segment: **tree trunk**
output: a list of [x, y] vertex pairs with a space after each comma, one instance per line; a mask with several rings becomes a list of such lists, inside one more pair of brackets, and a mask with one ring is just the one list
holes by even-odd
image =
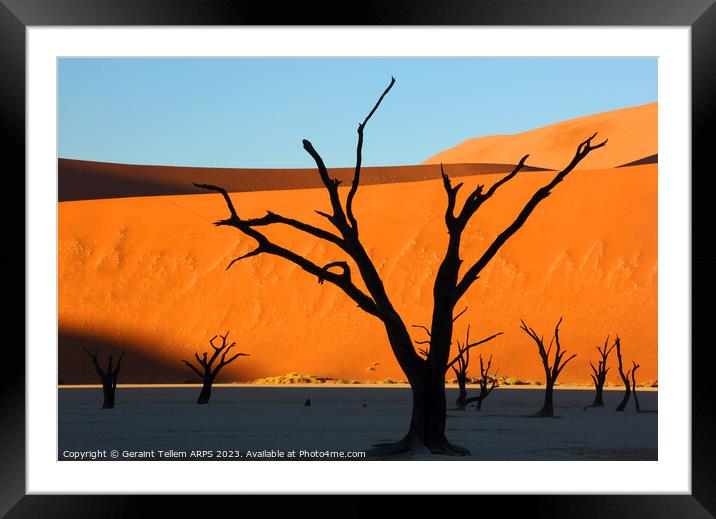
[[103, 384], [103, 396], [104, 396], [102, 409], [113, 409], [115, 405], [115, 387], [111, 384]]
[[593, 404], [591, 404], [591, 407], [604, 407], [603, 396], [603, 385], [595, 385], [596, 394], [595, 397]]
[[547, 382], [545, 390], [545, 396], [544, 403], [542, 409], [535, 415], [542, 417], [551, 417], [554, 415], [553, 396], [553, 383]]
[[[416, 356], [411, 338], [398, 316], [394, 319], [385, 319], [384, 322], [392, 350], [411, 387], [412, 397], [412, 409], [410, 425], [407, 434], [399, 442], [377, 444], [370, 454], [378, 456], [397, 454], [421, 447], [426, 447], [433, 453], [452, 455], [465, 455], [470, 453], [467, 449], [449, 443], [445, 435], [446, 414], [447, 410], [445, 388], [445, 371], [446, 361], [440, 360], [433, 363]], [[445, 358], [449, 352], [449, 334], [447, 341], [448, 348], [436, 339], [437, 334], [433, 330], [431, 349], [431, 355], [442, 348]]]
[[482, 409], [482, 399], [480, 398], [479, 397], [476, 401], [476, 409], [477, 411], [481, 411]]
[[625, 384], [625, 392], [623, 398], [621, 402], [616, 409], [616, 411], [620, 411], [618, 412], [624, 411], [629, 401], [631, 393], [631, 389], [629, 384]]
[[465, 410], [466, 404], [467, 395], [466, 388], [466, 382], [458, 378], [459, 394], [456, 403], [457, 410]]
[[211, 396], [211, 392], [213, 381], [211, 378], [207, 377], [204, 380], [202, 388], [197, 401], [198, 404], [208, 404]]
[[449, 444], [445, 435], [446, 411], [445, 382], [437, 377], [428, 376], [422, 377], [422, 382], [411, 384], [413, 401], [410, 428], [404, 440], [408, 442], [411, 447], [424, 446], [435, 452], [450, 451]]

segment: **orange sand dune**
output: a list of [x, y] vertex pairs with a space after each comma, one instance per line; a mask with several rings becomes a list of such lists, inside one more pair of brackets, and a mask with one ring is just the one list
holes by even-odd
[[[220, 381], [245, 380], [294, 372], [348, 379], [402, 378], [379, 321], [361, 311], [331, 284], [319, 285], [313, 277], [283, 260], [266, 256], [248, 258], [225, 270], [231, 259], [253, 248], [253, 241], [230, 228], [216, 228], [210, 223], [228, 214], [220, 195], [205, 194], [65, 202], [59, 204], [59, 379], [65, 383], [95, 381], [89, 361], [80, 350], [83, 344], [100, 346], [101, 356], [122, 347], [128, 349], [121, 382], [183, 382], [192, 376], [178, 361], [208, 348], [208, 340], [218, 332], [230, 330], [242, 351], [252, 354], [227, 367]], [[565, 348], [579, 355], [562, 373], [562, 383], [589, 383], [589, 363], [607, 334], [622, 336], [625, 361], [639, 360], [641, 381], [657, 379], [657, 164], [614, 169], [574, 172], [541, 204], [517, 235], [501, 251], [462, 300], [469, 310], [456, 324], [459, 337], [471, 323], [473, 339], [500, 331], [506, 332], [482, 350], [492, 354], [501, 374], [527, 379], [543, 379], [535, 345], [519, 328], [520, 317], [548, 337], [559, 316], [564, 316], [561, 335]], [[361, 187], [355, 202], [364, 242], [383, 277], [388, 292], [407, 323], [429, 323], [433, 280], [448, 238], [444, 226], [445, 194], [439, 180]], [[529, 195], [555, 173], [537, 172], [519, 175], [481, 209], [465, 232], [462, 256], [467, 266], [513, 218]], [[241, 193], [232, 196], [242, 217], [262, 216], [267, 209], [323, 226], [327, 224], [313, 209], [328, 210], [327, 195], [322, 189]], [[319, 263], [342, 259], [338, 251], [289, 229], [275, 228], [270, 236]], [[492, 184], [500, 175], [464, 177], [463, 197], [477, 182]], [[375, 361], [380, 363], [373, 374], [367, 370]], [[611, 370], [608, 380], [616, 380], [616, 370]], [[424, 339], [417, 329], [415, 339]]]
[[[315, 169], [259, 169], [213, 168], [134, 165], [65, 159], [59, 158], [58, 163], [58, 198], [60, 202], [92, 199], [205, 193], [200, 189], [194, 187], [192, 183], [204, 183], [220, 185], [233, 192], [312, 188], [323, 187], [320, 178]], [[440, 179], [440, 168], [436, 165], [409, 166], [364, 167], [362, 172], [361, 183], [365, 185]], [[451, 169], [453, 177], [506, 172], [513, 170], [514, 164], [455, 164]], [[353, 177], [353, 168], [330, 168], [329, 172], [333, 178], [338, 178], [347, 185]], [[537, 171], [545, 168], [527, 167], [523, 171]]]
[[527, 164], [552, 169], [563, 167], [566, 158], [574, 155], [574, 141], [578, 142], [598, 131], [600, 138], [609, 138], [609, 145], [598, 153], [593, 153], [580, 163], [579, 169], [613, 168], [657, 154], [658, 146], [657, 115], [658, 107], [657, 102], [639, 106], [596, 114], [561, 122], [515, 135], [495, 135], [470, 139], [450, 149], [444, 151], [426, 160], [423, 164], [486, 162], [515, 163], [525, 154], [530, 154]]

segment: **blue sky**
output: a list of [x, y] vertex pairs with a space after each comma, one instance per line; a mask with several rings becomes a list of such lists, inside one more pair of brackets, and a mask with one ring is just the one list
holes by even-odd
[[58, 65], [59, 157], [126, 163], [220, 167], [314, 167], [312, 160], [301, 147], [301, 139], [309, 138], [330, 167], [350, 166], [354, 162], [357, 124], [365, 117], [393, 75], [397, 82], [365, 131], [364, 165], [398, 165], [419, 163], [434, 154], [472, 137], [524, 131], [574, 117], [657, 101], [657, 58], [284, 58], [130, 58], [62, 58]]

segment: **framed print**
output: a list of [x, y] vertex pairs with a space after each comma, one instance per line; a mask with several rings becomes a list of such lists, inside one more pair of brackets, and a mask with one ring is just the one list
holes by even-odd
[[[6, 221], [23, 212], [26, 247], [4, 254], [8, 269], [25, 271], [25, 355], [8, 351], [8, 366], [25, 365], [5, 379], [3, 508], [11, 516], [112, 507], [119, 516], [138, 494], [531, 494], [532, 508], [575, 517], [597, 509], [612, 517], [709, 516], [713, 511], [712, 412], [695, 316], [707, 311], [691, 297], [710, 288], [711, 256], [695, 240], [701, 216], [690, 170], [704, 162], [712, 111], [714, 7], [707, 3], [591, 7], [577, 3], [540, 10], [491, 6], [370, 11], [353, 20], [295, 20], [222, 6], [200, 11], [189, 4], [105, 13], [93, 6], [6, 2], [3, 13], [6, 140], [14, 170], [24, 170], [25, 209], [5, 205]], [[9, 237], [24, 241], [16, 224]], [[21, 318], [8, 313], [7, 329]]]

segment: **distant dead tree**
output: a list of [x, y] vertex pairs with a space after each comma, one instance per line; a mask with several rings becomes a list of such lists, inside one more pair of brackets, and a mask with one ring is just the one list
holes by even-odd
[[112, 409], [115, 405], [115, 397], [117, 384], [117, 380], [121, 365], [121, 362], [124, 355], [124, 350], [120, 355], [117, 361], [116, 367], [113, 367], [113, 356], [109, 356], [106, 370], [103, 370], [98, 360], [98, 350], [92, 353], [84, 347], [83, 349], [92, 361], [95, 368], [101, 380], [103, 391], [103, 409]]
[[637, 413], [657, 413], [657, 410], [645, 410], [640, 407], [640, 405], [637, 394], [637, 385], [635, 377], [635, 374], [640, 365], [634, 361], [632, 361], [632, 369], [630, 370], [631, 376], [631, 380], [632, 390], [634, 398], [636, 410]]
[[[557, 378], [569, 361], [570, 361], [578, 355], [574, 354], [564, 361], [562, 360], [567, 351], [561, 349], [561, 345], [559, 337], [559, 326], [564, 318], [560, 318], [555, 328], [553, 337], [548, 348], [545, 349], [543, 337], [538, 335], [535, 330], [529, 327], [521, 319], [521, 329], [531, 337], [537, 345], [539, 354], [544, 368], [546, 381], [545, 396], [543, 407], [535, 416], [542, 417], [551, 417], [554, 415], [553, 394], [554, 386]], [[553, 345], [556, 345], [554, 358], [551, 362], [549, 356]]]
[[466, 405], [472, 402], [476, 402], [476, 409], [481, 412], [482, 406], [482, 401], [498, 386], [497, 371], [492, 375], [489, 374], [492, 359], [492, 355], [490, 356], [486, 365], [484, 364], [482, 354], [479, 355], [480, 366], [480, 378], [478, 382], [480, 387], [480, 391], [479, 395], [466, 399]]
[[618, 371], [625, 387], [625, 392], [622, 400], [615, 410], [619, 412], [624, 411], [629, 401], [631, 393], [631, 388], [630, 379], [631, 369], [625, 373], [623, 367], [623, 361], [621, 351], [621, 344], [619, 336], [615, 337], [615, 344], [618, 363]]
[[595, 367], [591, 360], [590, 365], [592, 372], [591, 377], [594, 383], [596, 392], [594, 402], [589, 407], [604, 407], [603, 396], [603, 390], [605, 383], [607, 374], [610, 368], [607, 367], [607, 361], [610, 354], [614, 347], [614, 345], [608, 348], [609, 336], [607, 336], [603, 347], [596, 346], [596, 348], [600, 355], [597, 366]]
[[456, 377], [459, 389], [458, 397], [456, 400], [456, 406], [458, 410], [465, 410], [467, 395], [466, 387], [468, 376], [467, 372], [469, 364], [469, 349], [465, 348], [458, 339], [457, 344], [458, 350], [457, 363], [451, 367]]
[[633, 395], [637, 412], [640, 413], [641, 411], [640, 405], [638, 400], [637, 391], [637, 386], [635, 378], [635, 373], [640, 366], [640, 365], [633, 361], [632, 360], [631, 378]]
[[[456, 406], [458, 410], [465, 410], [466, 404], [476, 400], [476, 398], [468, 399], [467, 394], [466, 386], [468, 379], [468, 372], [470, 357], [470, 349], [485, 343], [504, 333], [502, 331], [477, 342], [470, 343], [470, 326], [468, 325], [464, 344], [457, 340], [458, 354], [447, 366], [452, 369], [456, 377], [459, 389], [459, 393], [456, 402]], [[482, 358], [480, 355], [481, 368], [482, 370]]]
[[[224, 335], [216, 335], [209, 341], [214, 351], [210, 358], [208, 352], [204, 352], [201, 358], [197, 352], [194, 356], [198, 364], [198, 367], [186, 360], [182, 360], [194, 373], [202, 379], [203, 383], [202, 388], [197, 401], [198, 404], [208, 404], [211, 396], [212, 385], [221, 369], [241, 356], [250, 356], [246, 353], [238, 353], [227, 359], [227, 355], [231, 349], [235, 346], [235, 342], [227, 344], [229, 332]], [[216, 346], [214, 343], [218, 336], [222, 341], [221, 346]], [[217, 365], [213, 364], [221, 356]]]
[[[462, 235], [468, 223], [482, 205], [493, 197], [499, 188], [514, 178], [523, 167], [528, 156], [524, 156], [511, 172], [486, 189], [484, 185], [479, 185], [466, 195], [461, 207], [457, 207], [457, 194], [463, 183], [453, 185], [441, 165], [442, 181], [447, 197], [445, 224], [449, 237], [445, 254], [436, 274], [433, 289], [433, 306], [429, 355], [423, 359], [416, 350], [404, 320], [391, 302], [377, 268], [371, 259], [359, 235], [359, 224], [352, 207], [360, 183], [364, 130], [367, 124], [395, 83], [392, 77], [390, 83], [366, 117], [357, 127], [356, 164], [351, 184], [343, 201], [339, 190], [340, 180], [332, 178], [321, 156], [309, 140], [303, 140], [303, 147], [314, 161], [330, 202], [331, 212], [317, 210], [318, 214], [326, 219], [332, 231], [269, 211], [264, 216], [256, 218], [241, 218], [225, 188], [206, 184], [195, 184], [196, 187], [221, 194], [229, 212], [228, 218], [216, 221], [215, 226], [231, 226], [257, 242], [254, 249], [232, 260], [227, 269], [240, 260], [265, 254], [281, 258], [294, 264], [315, 277], [320, 285], [327, 281], [340, 289], [362, 310], [380, 320], [385, 328], [390, 347], [412, 389], [412, 413], [408, 433], [399, 442], [376, 445], [371, 454], [386, 455], [408, 451], [417, 446], [426, 446], [431, 452], [449, 455], [466, 455], [468, 451], [449, 442], [445, 434], [446, 412], [445, 373], [448, 367], [453, 330], [453, 316], [456, 305], [505, 243], [520, 229], [537, 206], [593, 150], [603, 147], [607, 141], [592, 145], [596, 133], [579, 144], [571, 161], [531, 196], [515, 218], [482, 253], [480, 257], [461, 272], [463, 261], [460, 257]], [[331, 261], [322, 266], [290, 249], [278, 245], [259, 229], [273, 225], [288, 226], [316, 239], [332, 244], [343, 251], [357, 269], [362, 282], [354, 283], [354, 272], [346, 260]], [[395, 211], [399, 210], [400, 202], [396, 201]]]

